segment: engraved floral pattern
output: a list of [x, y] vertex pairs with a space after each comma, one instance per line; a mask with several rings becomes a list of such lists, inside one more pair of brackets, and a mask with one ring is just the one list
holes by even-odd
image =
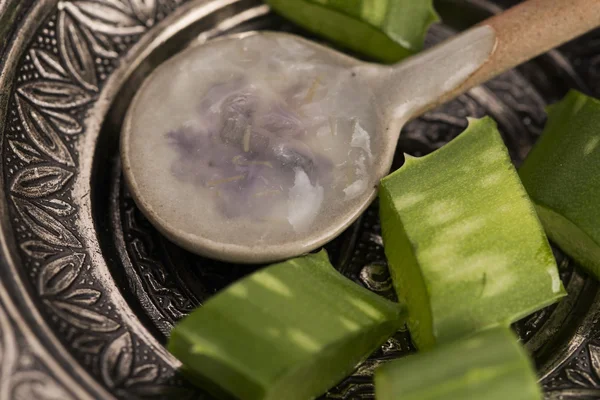
[[565, 365], [564, 369], [560, 370], [544, 382], [544, 386], [546, 390], [547, 397], [551, 399], [597, 399], [600, 395], [600, 346], [597, 345], [596, 338], [580, 347], [573, 358]]
[[[138, 395], [152, 396], [167, 393], [174, 395], [174, 388], [166, 386], [153, 384], [158, 379], [160, 374], [159, 367], [155, 364], [149, 363], [138, 365], [134, 365], [135, 353], [132, 336], [128, 333], [124, 333], [114, 340], [103, 353], [102, 357], [101, 370], [102, 378], [109, 388], [118, 393], [134, 393]], [[180, 398], [188, 398], [193, 392], [179, 387], [176, 394]]]
[[[31, 399], [48, 400], [75, 400], [72, 395], [60, 382], [49, 375], [42, 359], [25, 347], [18, 337], [24, 337], [15, 324], [12, 323], [8, 314], [0, 301], [0, 400], [27, 400]], [[41, 365], [37, 369], [25, 368], [35, 360]], [[0, 291], [4, 291], [4, 287], [0, 286]]]
[[[28, 77], [18, 81], [12, 98], [10, 124], [15, 126], [15, 132], [3, 141], [7, 163], [5, 183], [18, 238], [18, 245], [34, 286], [51, 319], [67, 333], [70, 347], [80, 360], [91, 359], [97, 379], [117, 396], [162, 396], [169, 391], [171, 398], [190, 398], [194, 393], [183, 387], [175, 395], [172, 387], [182, 385], [169, 377], [173, 373], [145, 354], [149, 351], [110, 309], [110, 301], [101, 289], [91, 281], [86, 272], [91, 265], [91, 258], [76, 225], [78, 202], [71, 197], [71, 190], [78, 173], [79, 162], [75, 144], [85, 132], [85, 115], [98, 97], [108, 73], [105, 66], [118, 64], [120, 57], [130, 44], [162, 18], [160, 8], [178, 4], [179, 0], [73, 0], [59, 2], [56, 11], [49, 19], [53, 36], [40, 30], [36, 40], [49, 46], [32, 44], [25, 54]], [[69, 400], [74, 398], [73, 394], [52, 376], [16, 337], [20, 334], [8, 319], [0, 303], [0, 400], [18, 399]], [[371, 209], [362, 221], [357, 240], [342, 268], [347, 275], [384, 296], [394, 296], [385, 269], [375, 209]], [[598, 398], [600, 394], [600, 347], [596, 339], [581, 345], [572, 360], [544, 383], [551, 398]], [[426, 151], [447, 141], [461, 126], [460, 114], [466, 111], [471, 115], [479, 115], [482, 97], [465, 96], [445, 111], [431, 113], [408, 128], [400, 145]], [[331, 399], [362, 399], [373, 398], [372, 372], [377, 365], [412, 350], [407, 332], [401, 332], [386, 343], [382, 349], [327, 395]], [[545, 119], [536, 102], [519, 96], [526, 90], [519, 81], [497, 81], [494, 89], [513, 112], [498, 111], [501, 122], [516, 139], [521, 132], [536, 133]], [[173, 320], [180, 318], [195, 304], [165, 277], [163, 268], [148, 257], [148, 243], [128, 241], [141, 270], [145, 268], [145, 278], [158, 303], [165, 299], [164, 308]], [[587, 57], [590, 46], [574, 47], [579, 72], [588, 77], [598, 77], [598, 57]], [[31, 368], [31, 358], [37, 363]], [[523, 154], [514, 154], [516, 160]], [[580, 78], [573, 73], [575, 82]]]
[[[14, 102], [22, 134], [10, 139], [7, 150], [21, 162], [10, 174], [9, 191], [13, 208], [19, 220], [31, 233], [19, 245], [24, 257], [35, 261], [37, 272], [37, 292], [52, 314], [76, 330], [71, 345], [82, 353], [99, 356], [100, 374], [106, 386], [124, 395], [129, 393], [158, 395], [169, 389], [169, 385], [161, 383], [160, 363], [139, 362], [134, 350], [134, 340], [118, 319], [106, 312], [102, 291], [90, 284], [86, 284], [83, 272], [89, 265], [87, 254], [71, 217], [78, 210], [70, 195], [70, 189], [77, 170], [78, 160], [72, 144], [84, 130], [82, 115], [95, 99], [101, 87], [97, 66], [98, 58], [115, 59], [119, 55], [112, 37], [141, 34], [155, 23], [157, 2], [153, 0], [100, 0], [96, 1], [60, 1], [55, 19], [56, 51], [37, 47], [29, 50], [28, 57], [37, 78], [21, 82], [15, 89]], [[71, 399], [51, 378], [38, 373], [18, 374], [5, 371], [10, 367], [11, 353], [0, 351], [2, 358], [2, 374], [11, 377], [13, 394], [5, 399]], [[3, 341], [0, 350], [6, 350], [12, 347]]]

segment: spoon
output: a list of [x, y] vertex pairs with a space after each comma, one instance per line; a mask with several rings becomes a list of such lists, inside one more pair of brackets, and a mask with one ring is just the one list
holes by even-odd
[[122, 130], [121, 151], [125, 178], [135, 200], [148, 219], [172, 241], [193, 252], [221, 260], [246, 263], [272, 262], [306, 253], [328, 242], [351, 224], [375, 198], [379, 182], [389, 171], [402, 125], [410, 120], [515, 66], [600, 25], [600, 0], [529, 0], [470, 29], [429, 50], [391, 67], [366, 63], [294, 35], [270, 32], [257, 32], [227, 37], [186, 49], [157, 68], [139, 90], [129, 110]]

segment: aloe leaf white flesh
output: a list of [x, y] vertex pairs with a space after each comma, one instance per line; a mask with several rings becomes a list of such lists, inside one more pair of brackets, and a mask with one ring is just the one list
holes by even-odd
[[431, 351], [408, 356], [388, 363], [376, 370], [375, 377], [376, 399], [384, 400], [539, 400], [543, 398], [533, 366], [527, 354], [511, 331], [507, 328], [502, 327], [488, 330], [471, 337], [440, 346]]
[[404, 313], [402, 307], [375, 294], [347, 279], [332, 267], [324, 251], [318, 254], [309, 255], [265, 268], [224, 289], [176, 326], [171, 335], [169, 350], [181, 361], [192, 380], [220, 397], [232, 396], [244, 400], [303, 400], [315, 398], [333, 386], [346, 376], [404, 324]]
[[537, 212], [550, 239], [588, 271], [598, 278], [600, 277], [600, 101], [573, 90], [560, 102], [550, 107], [548, 111], [549, 117], [545, 130], [519, 171], [522, 180], [530, 196], [535, 203]]
[[507, 325], [558, 300], [565, 295], [552, 252], [539, 220], [513, 165], [494, 121], [488, 118], [478, 120], [470, 119], [468, 129], [450, 143], [429, 155], [419, 158], [407, 157], [405, 165], [382, 181], [380, 188], [380, 210], [385, 249], [397, 295], [406, 303], [409, 313], [409, 326], [414, 343], [421, 349], [432, 348], [436, 343], [452, 341], [490, 327]]

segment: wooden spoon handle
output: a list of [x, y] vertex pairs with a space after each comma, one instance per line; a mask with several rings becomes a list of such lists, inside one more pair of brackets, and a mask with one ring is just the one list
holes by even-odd
[[388, 130], [391, 141], [395, 141], [402, 125], [406, 121], [440, 105], [516, 66], [593, 29], [600, 26], [600, 0], [527, 0], [522, 3], [418, 55], [391, 67], [370, 67], [378, 83], [375, 88], [384, 110], [390, 110]]
[[483, 83], [496, 76], [530, 59], [600, 26], [600, 0], [529, 0], [483, 22], [478, 26], [489, 26], [496, 32], [496, 43], [495, 48], [485, 64], [471, 75], [464, 83], [444, 96], [446, 101], [471, 88]]

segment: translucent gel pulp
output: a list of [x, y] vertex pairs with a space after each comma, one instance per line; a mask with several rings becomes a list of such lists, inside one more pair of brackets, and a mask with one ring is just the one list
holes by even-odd
[[236, 41], [223, 40], [189, 50], [159, 68], [143, 88], [132, 110], [130, 139], [130, 168], [142, 197], [164, 220], [182, 230], [214, 240], [250, 244], [265, 241], [275, 243], [289, 240], [290, 235], [303, 234], [317, 221], [327, 224], [333, 204], [360, 199], [374, 183], [371, 172], [373, 149], [378, 144], [372, 133], [379, 129], [374, 95], [366, 83], [355, 77], [350, 58], [317, 53], [320, 48], [287, 36], [253, 35]]

